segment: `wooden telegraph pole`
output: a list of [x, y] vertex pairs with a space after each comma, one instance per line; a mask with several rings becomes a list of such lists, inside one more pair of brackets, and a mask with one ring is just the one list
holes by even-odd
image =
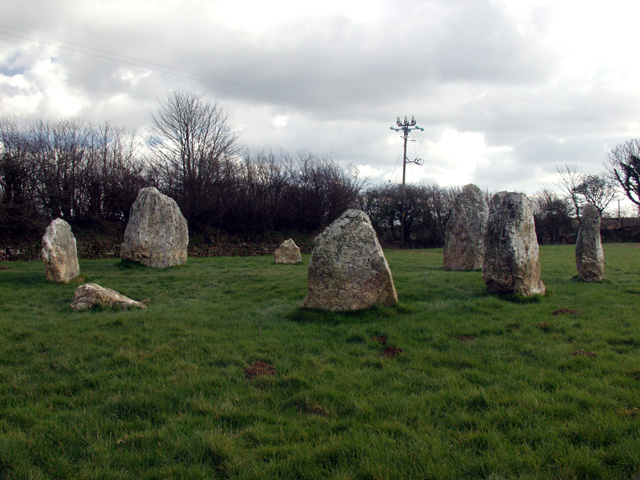
[[424, 129], [416, 125], [415, 117], [412, 117], [410, 123], [405, 115], [403, 123], [398, 116], [397, 119], [397, 127], [390, 127], [390, 129], [403, 132], [403, 139], [404, 143], [403, 152], [403, 162], [402, 185], [402, 205], [401, 228], [401, 248], [404, 249], [405, 237], [405, 214], [406, 194], [405, 190], [406, 168], [407, 163], [413, 163], [419, 165], [423, 165], [423, 160], [419, 158], [409, 161], [407, 158], [407, 142], [410, 131], [415, 130], [419, 130], [424, 131]]

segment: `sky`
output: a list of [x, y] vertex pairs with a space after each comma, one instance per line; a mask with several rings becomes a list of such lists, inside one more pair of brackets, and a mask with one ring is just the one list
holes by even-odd
[[459, 186], [472, 182], [489, 191], [511, 190], [531, 194], [559, 183], [556, 166], [574, 165], [585, 173], [602, 173], [609, 149], [629, 139], [640, 137], [640, 64], [637, 60], [639, 3], [626, 0], [415, 0], [411, 2], [328, 0], [322, 2], [245, 0], [4, 0], [0, 20], [0, 113], [27, 122], [34, 119], [54, 120], [73, 117], [110, 122], [136, 130], [142, 139], [148, 134], [152, 115], [171, 90], [195, 92], [226, 111], [229, 125], [249, 151], [311, 152], [357, 168], [361, 177], [374, 184], [401, 181], [403, 145], [401, 134], [392, 130], [398, 117], [414, 117], [421, 130], [411, 131], [407, 149], [408, 160], [423, 159], [423, 165], [407, 164], [407, 181]]

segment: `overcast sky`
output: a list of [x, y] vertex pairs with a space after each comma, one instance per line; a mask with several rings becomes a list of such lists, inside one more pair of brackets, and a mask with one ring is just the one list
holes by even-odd
[[27, 120], [79, 117], [131, 127], [143, 135], [160, 100], [172, 89], [195, 91], [227, 111], [231, 127], [251, 151], [267, 150], [310, 151], [356, 167], [373, 182], [400, 181], [402, 169], [402, 138], [392, 130], [397, 116], [414, 116], [424, 131], [411, 132], [407, 157], [424, 159], [424, 166], [407, 166], [407, 181], [459, 185], [471, 182], [490, 190], [515, 190], [533, 193], [556, 182], [555, 165], [576, 164], [587, 173], [600, 173], [609, 150], [627, 139], [640, 137], [640, 63], [637, 59], [639, 3], [626, 0], [415, 0], [411, 2], [328, 0], [313, 2], [281, 0], [174, 0], [4, 0], [0, 20], [0, 113]]

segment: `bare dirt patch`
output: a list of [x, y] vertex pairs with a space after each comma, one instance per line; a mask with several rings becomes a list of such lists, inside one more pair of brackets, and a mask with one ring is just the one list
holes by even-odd
[[330, 412], [324, 408], [319, 405], [315, 405], [309, 409], [309, 413], [316, 415], [326, 416], [330, 416]]
[[277, 370], [274, 366], [261, 361], [256, 361], [244, 368], [244, 374], [247, 379], [252, 379], [259, 376], [265, 375], [272, 376], [276, 374]]
[[597, 357], [597, 354], [593, 352], [590, 352], [582, 349], [576, 351], [570, 352], [571, 355], [576, 356], [585, 356], [595, 358]]
[[371, 340], [381, 345], [386, 345], [387, 341], [387, 337], [383, 334], [379, 336], [370, 336]]
[[622, 408], [617, 410], [616, 412], [619, 416], [628, 417], [635, 417], [639, 415], [640, 415], [640, 409], [637, 407], [631, 407], [629, 408]]
[[393, 358], [405, 352], [402, 349], [394, 347], [386, 347], [384, 351], [379, 354], [379, 356], [387, 358]]
[[556, 310], [552, 313], [553, 315], [566, 314], [572, 314], [577, 315], [581, 314], [581, 311], [573, 309], [566, 308], [562, 308], [557, 310]]

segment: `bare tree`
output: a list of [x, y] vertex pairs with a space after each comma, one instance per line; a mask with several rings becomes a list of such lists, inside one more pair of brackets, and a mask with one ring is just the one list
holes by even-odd
[[224, 200], [224, 190], [229, 188], [228, 181], [234, 177], [234, 169], [241, 165], [233, 157], [239, 153], [238, 136], [231, 131], [227, 123], [228, 117], [215, 103], [211, 103], [199, 95], [189, 92], [173, 91], [162, 101], [157, 114], [153, 115], [154, 130], [150, 144], [155, 155], [154, 164], [161, 186], [176, 198], [190, 224], [201, 222], [216, 206], [216, 200]]
[[571, 233], [571, 204], [569, 199], [561, 198], [549, 189], [545, 188], [532, 197], [534, 209], [534, 214], [536, 231], [539, 243], [562, 243]]
[[[406, 200], [405, 209], [405, 237], [412, 246], [426, 247], [431, 246], [441, 246], [444, 242], [444, 235], [446, 224], [452, 212], [456, 196], [461, 190], [456, 187], [441, 187], [436, 184], [410, 184], [405, 187]], [[385, 184], [368, 188], [360, 197], [360, 207], [368, 214], [377, 233], [385, 243], [394, 243], [400, 240], [401, 234], [402, 195], [400, 186], [395, 184]]]
[[576, 193], [584, 199], [584, 203], [593, 204], [598, 210], [601, 216], [605, 210], [614, 198], [617, 192], [616, 185], [605, 175], [585, 175], [581, 183], [576, 188]]
[[629, 199], [640, 208], [640, 139], [632, 139], [613, 148], [608, 155], [608, 160], [605, 165], [608, 171], [622, 188]]
[[560, 167], [556, 166], [556, 170], [560, 176], [560, 182], [558, 185], [566, 194], [568, 199], [572, 202], [577, 219], [581, 219], [581, 211], [584, 206], [589, 203], [594, 205], [601, 214], [608, 206], [616, 195], [616, 186], [606, 175], [602, 174], [595, 175], [582, 173], [577, 166], [566, 164]]

